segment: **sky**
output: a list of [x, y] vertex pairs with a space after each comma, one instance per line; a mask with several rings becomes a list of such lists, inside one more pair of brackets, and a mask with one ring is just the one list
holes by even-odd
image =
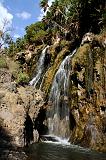
[[[11, 33], [14, 40], [19, 37], [22, 37], [25, 33], [25, 27], [42, 19], [43, 15], [44, 15], [43, 10], [42, 11], [39, 4], [40, 2], [40, 0], [0, 0], [0, 30], [1, 28], [2, 30], [5, 19], [8, 21], [8, 27], [12, 28], [12, 32]], [[51, 5], [53, 0], [49, 0], [49, 5]]]

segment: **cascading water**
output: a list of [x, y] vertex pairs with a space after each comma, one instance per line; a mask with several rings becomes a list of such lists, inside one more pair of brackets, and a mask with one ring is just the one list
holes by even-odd
[[29, 83], [30, 85], [35, 87], [40, 88], [40, 85], [42, 81], [43, 73], [45, 68], [44, 63], [45, 57], [47, 50], [49, 47], [50, 46], [45, 46], [47, 47], [43, 49], [45, 50], [43, 50], [38, 62], [36, 75], [35, 76]]
[[73, 53], [66, 57], [61, 64], [54, 78], [54, 80], [51, 89], [49, 99], [50, 107], [47, 112], [47, 120], [49, 132], [50, 135], [53, 135], [58, 136], [62, 138], [68, 138], [70, 134], [70, 127], [69, 118], [69, 106], [68, 102], [69, 92], [69, 86], [70, 68], [71, 66], [70, 61], [72, 56], [74, 55], [75, 51], [73, 51]]

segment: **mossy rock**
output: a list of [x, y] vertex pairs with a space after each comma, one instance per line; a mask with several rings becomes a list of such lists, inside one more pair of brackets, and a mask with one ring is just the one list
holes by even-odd
[[75, 66], [76, 63], [83, 65], [85, 65], [87, 62], [87, 56], [90, 50], [90, 45], [88, 44], [84, 44], [86, 45], [81, 46], [77, 51], [72, 60], [72, 66]]
[[50, 90], [50, 87], [52, 84], [53, 79], [55, 74], [59, 67], [62, 61], [67, 53], [68, 51], [69, 53], [68, 48], [69, 47], [65, 47], [60, 53], [59, 52], [53, 64], [48, 70], [45, 75], [43, 83], [42, 87], [43, 86], [42, 90], [46, 93], [47, 96]]
[[59, 44], [54, 44], [56, 45], [50, 46], [51, 61], [53, 65], [54, 61], [58, 54], [56, 51], [56, 48], [60, 47], [59, 46]]
[[63, 40], [60, 42], [60, 46], [63, 48], [67, 46], [69, 46], [69, 41]]

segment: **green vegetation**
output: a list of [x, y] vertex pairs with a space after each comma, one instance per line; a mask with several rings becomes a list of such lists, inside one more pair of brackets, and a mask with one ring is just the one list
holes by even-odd
[[60, 65], [64, 57], [67, 53], [68, 52], [69, 52], [67, 47], [66, 47], [60, 51], [55, 59], [54, 63], [53, 64], [48, 70], [45, 75], [45, 76], [43, 84], [43, 90], [47, 96], [48, 92], [49, 94], [50, 87], [52, 83], [54, 76]]
[[[19, 63], [20, 67], [22, 70], [17, 70], [13, 71], [13, 74], [18, 83], [27, 83], [29, 79], [28, 75], [25, 73], [28, 73], [31, 77], [32, 73], [32, 72], [35, 68], [36, 64], [35, 62], [35, 58], [40, 56], [38, 51], [36, 52], [39, 56], [35, 56], [35, 54], [33, 54], [33, 59], [31, 56], [31, 62], [26, 62], [26, 58], [30, 52], [30, 51], [34, 53], [35, 53], [36, 48], [39, 48], [39, 46], [43, 46], [50, 45], [51, 60], [50, 65], [51, 63], [51, 68], [47, 73], [49, 76], [47, 82], [45, 81], [44, 89], [46, 93], [49, 91], [49, 81], [51, 82], [56, 71], [59, 65], [64, 57], [60, 57], [60, 52], [64, 50], [67, 46], [67, 50], [70, 52], [74, 49], [78, 47], [81, 41], [84, 34], [88, 32], [92, 32], [97, 34], [104, 30], [105, 30], [106, 24], [106, 2], [103, 0], [97, 0], [95, 4], [95, 0], [55, 0], [50, 7], [48, 4], [48, 0], [41, 0], [40, 2], [40, 6], [44, 9], [45, 15], [42, 20], [42, 21], [34, 23], [30, 25], [25, 28], [26, 32], [24, 36], [25, 37], [19, 38], [14, 43], [12, 40], [10, 45], [9, 43], [9, 47], [7, 50], [9, 56], [14, 58], [17, 52], [24, 52], [25, 54], [24, 58], [25, 60], [22, 65]], [[75, 63], [80, 61], [81, 60], [83, 64], [85, 63], [86, 59], [86, 53], [84, 58], [83, 60], [82, 57], [82, 52], [87, 52], [89, 46], [85, 45], [78, 50], [79, 53], [77, 58], [75, 55]], [[102, 42], [102, 38], [98, 36], [98, 40]], [[54, 43], [58, 40], [59, 37], [59, 39], [58, 43]], [[40, 49], [40, 53], [41, 55], [41, 51]], [[24, 67], [24, 73], [23, 71], [22, 73]], [[54, 47], [51, 46], [53, 45]], [[17, 77], [18, 74], [18, 79]]]
[[48, 5], [48, 0], [41, 0], [40, 5], [41, 8], [44, 8], [44, 13], [47, 9]]
[[74, 58], [72, 62], [72, 65], [75, 66], [75, 64], [81, 64], [83, 67], [87, 62], [86, 63], [87, 59], [88, 58], [86, 58], [90, 49], [90, 48], [89, 44], [86, 44], [84, 45], [79, 48], [74, 56]]
[[12, 58], [7, 58], [6, 63], [7, 61], [7, 65], [9, 69], [9, 70], [11, 73], [13, 78], [16, 79], [17, 79], [17, 76], [20, 71], [21, 69], [22, 71], [21, 66], [17, 61], [12, 60]]
[[70, 42], [74, 41], [76, 42], [76, 46], [75, 47], [79, 44], [80, 44], [82, 38], [84, 34], [88, 32], [92, 32], [98, 34], [102, 29], [106, 27], [106, 2], [103, 0], [97, 0], [95, 4], [95, 0], [55, 0], [50, 7], [48, 4], [48, 0], [41, 0], [40, 2], [40, 6], [45, 10], [43, 11], [47, 13], [46, 14], [41, 21], [30, 25], [25, 28], [26, 32], [26, 33], [23, 38], [18, 38], [15, 43], [13, 41], [9, 46], [8, 53], [11, 57], [12, 56], [17, 52], [23, 51], [29, 48], [30, 45], [39, 46], [37, 45], [48, 44], [52, 44], [52, 38], [56, 39], [57, 35], [63, 40], [61, 43], [63, 48], [66, 43], [64, 42], [66, 41], [70, 41]]
[[30, 24], [32, 25], [26, 27], [26, 34], [24, 38], [25, 38], [27, 42], [33, 44], [33, 42], [36, 46], [38, 43], [42, 43], [43, 42], [46, 35], [47, 35], [46, 28], [45, 24], [42, 22], [38, 22], [34, 24]]
[[15, 53], [17, 53], [21, 51], [25, 51], [23, 50], [27, 49], [28, 44], [25, 38], [17, 38], [16, 42], [13, 42], [13, 40], [9, 46], [9, 48], [7, 50], [8, 55], [11, 57], [15, 55]]
[[21, 85], [28, 84], [29, 80], [29, 76], [25, 73], [24, 72], [20, 72], [18, 75], [17, 79], [17, 83]]
[[[71, 37], [74, 36], [74, 38], [81, 36], [80, 39], [85, 33], [90, 31], [95, 33], [99, 33], [101, 28], [104, 24], [103, 22], [106, 17], [105, 16], [106, 12], [105, 7], [106, 3], [102, 0], [101, 1], [97, 0], [95, 4], [95, 1], [93, 0], [55, 0], [52, 4], [52, 5], [47, 12], [47, 13], [43, 20], [47, 24], [48, 28], [49, 29], [53, 28], [63, 33], [67, 33], [65, 32], [71, 33]], [[47, 9], [48, 5], [46, 0], [42, 0], [41, 3], [41, 7], [45, 8], [44, 9], [44, 10]], [[46, 9], [45, 7], [46, 5]]]
[[0, 68], [7, 68], [7, 64], [5, 58], [4, 57], [0, 57]]
[[63, 40], [62, 40], [60, 44], [60, 45], [63, 49], [64, 47], [69, 45], [69, 41]]
[[[105, 51], [106, 43], [106, 0], [55, 0], [50, 7], [48, 4], [48, 0], [41, 0], [40, 5], [43, 9], [45, 13], [42, 21], [34, 23], [30, 25], [25, 28], [26, 32], [23, 38], [19, 38], [14, 42], [8, 43], [9, 47], [10, 48], [6, 48], [9, 56], [3, 54], [6, 53], [1, 51], [2, 56], [0, 56], [0, 69], [3, 68], [8, 67], [10, 73], [9, 77], [11, 77], [12, 82], [16, 81], [17, 93], [11, 93], [12, 95], [18, 94], [18, 98], [21, 90], [19, 91], [21, 84], [23, 87], [25, 93], [25, 88], [29, 82], [37, 71], [37, 67], [39, 64], [39, 59], [43, 53], [45, 47], [49, 45], [48, 49], [45, 52], [44, 58], [40, 59], [43, 63], [42, 67], [41, 65], [42, 70], [40, 75], [42, 79], [41, 84], [40, 90], [43, 92], [43, 96], [45, 99], [44, 109], [47, 109], [47, 107], [51, 107], [52, 104], [49, 105], [48, 101], [49, 95], [51, 88], [55, 75], [59, 68], [63, 60], [76, 48], [76, 52], [71, 58], [70, 62], [69, 81], [69, 85], [67, 89], [67, 94], [65, 97], [61, 89], [60, 97], [62, 101], [60, 101], [60, 109], [63, 101], [70, 107], [70, 125], [72, 121], [72, 126], [70, 126], [70, 137], [71, 135], [70, 141], [73, 143], [82, 145], [88, 147], [95, 148], [96, 143], [100, 144], [100, 148], [106, 150], [105, 142], [106, 126], [105, 108], [106, 90], [106, 72], [105, 68], [106, 64], [105, 56], [106, 50]], [[87, 40], [81, 43], [83, 37], [87, 32], [91, 32], [91, 42], [89, 39], [90, 35]], [[92, 128], [86, 127], [90, 125], [94, 127], [94, 132], [99, 141], [97, 142], [95, 137], [92, 139]], [[2, 124], [2, 120], [0, 118], [0, 125]], [[3, 77], [6, 79], [8, 77], [7, 75]], [[64, 125], [64, 116], [62, 119]], [[6, 91], [7, 89], [7, 83], [6, 85]], [[11, 87], [15, 87], [12, 84]], [[102, 128], [103, 132], [100, 132]], [[65, 67], [67, 70], [67, 65]], [[57, 78], [57, 83], [59, 80]]]
[[14, 56], [16, 52], [17, 53], [21, 51], [27, 50], [28, 49], [30, 45], [34, 45], [35, 46], [44, 44], [45, 39], [48, 33], [46, 29], [46, 25], [42, 22], [36, 22], [38, 23], [31, 24], [31, 25], [26, 27], [25, 29], [26, 31], [26, 35], [25, 33], [24, 37], [20, 38], [17, 38], [16, 42], [14, 42], [12, 41], [7, 50], [9, 56]]

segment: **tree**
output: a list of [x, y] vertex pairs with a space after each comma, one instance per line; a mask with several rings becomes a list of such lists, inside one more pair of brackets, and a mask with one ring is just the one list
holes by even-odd
[[71, 38], [72, 36], [75, 40], [75, 37], [80, 37], [80, 41], [81, 40], [83, 35], [87, 32], [99, 33], [101, 29], [101, 24], [104, 24], [105, 23], [106, 7], [106, 1], [102, 0], [97, 0], [95, 4], [95, 0], [55, 0], [49, 8], [44, 19], [44, 20], [49, 28], [49, 30], [51, 26], [52, 30], [57, 28], [57, 30], [61, 32], [66, 33], [66, 32], [71, 34]]
[[2, 46], [5, 46], [11, 43], [12, 41], [12, 37], [11, 39], [10, 33], [12, 30], [12, 29], [8, 27], [9, 21], [6, 19], [3, 20], [3, 25], [1, 29], [0, 30], [0, 48], [1, 50]]
[[49, 7], [48, 2], [48, 0], [41, 0], [40, 3], [40, 7], [44, 9], [44, 11], [45, 13], [48, 7]]
[[43, 43], [44, 39], [47, 34], [46, 27], [45, 23], [41, 22], [37, 22], [33, 24], [31, 24], [31, 25], [26, 27], [26, 34], [24, 38], [30, 43], [33, 44], [34, 43], [38, 44], [39, 43]]

